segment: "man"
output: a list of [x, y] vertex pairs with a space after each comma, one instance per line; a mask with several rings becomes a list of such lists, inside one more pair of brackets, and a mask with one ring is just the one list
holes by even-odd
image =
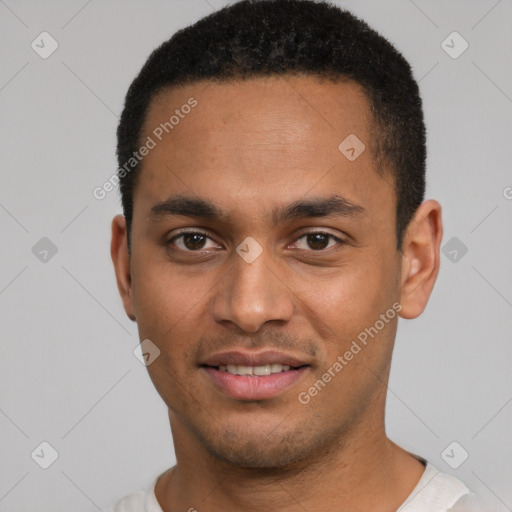
[[426, 148], [421, 98], [408, 63], [390, 43], [350, 13], [324, 3], [305, 0], [242, 1], [210, 15], [178, 33], [154, 51], [130, 87], [118, 130], [119, 177], [124, 215], [113, 218], [111, 252], [125, 312], [138, 326], [152, 382], [168, 407], [177, 465], [154, 479], [150, 486], [119, 501], [112, 510], [157, 512], [198, 511], [419, 511], [469, 510], [471, 495], [465, 485], [387, 439], [384, 422], [386, 392], [398, 317], [413, 319], [423, 312], [438, 275], [442, 234], [441, 206], [434, 200], [424, 201]]

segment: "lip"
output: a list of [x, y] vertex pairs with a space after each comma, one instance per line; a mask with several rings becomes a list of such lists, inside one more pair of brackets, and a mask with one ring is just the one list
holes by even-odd
[[209, 366], [203, 366], [201, 368], [217, 389], [222, 393], [230, 398], [250, 401], [265, 400], [273, 398], [284, 392], [295, 384], [310, 370], [310, 366], [303, 366], [299, 368], [268, 375], [266, 376], [254, 376], [236, 375], [221, 371], [216, 368]]
[[[311, 368], [308, 362], [296, 356], [277, 351], [269, 350], [258, 352], [246, 352], [238, 350], [221, 352], [211, 355], [200, 364], [201, 369], [216, 389], [230, 398], [253, 401], [271, 399], [286, 391], [299, 381]], [[280, 364], [290, 366], [290, 370], [263, 376], [235, 375], [224, 371], [220, 371], [218, 366], [225, 365], [260, 366], [272, 364]]]
[[297, 357], [284, 353], [276, 351], [266, 351], [253, 353], [238, 351], [226, 351], [215, 354], [202, 361], [201, 366], [217, 367], [221, 365], [226, 365], [230, 364], [248, 366], [260, 366], [270, 364], [279, 364], [286, 365], [297, 368], [301, 366], [308, 365], [308, 362]]

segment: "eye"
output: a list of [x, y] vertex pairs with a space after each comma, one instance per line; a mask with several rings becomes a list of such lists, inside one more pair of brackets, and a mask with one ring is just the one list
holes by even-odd
[[[344, 241], [343, 240], [329, 233], [325, 232], [312, 232], [304, 234], [297, 239], [299, 241], [305, 239], [302, 243], [296, 243], [299, 247], [297, 248], [306, 250], [311, 249], [317, 252], [322, 251], [329, 249], [338, 243], [343, 245]], [[331, 239], [333, 243], [329, 246], [329, 240]]]
[[214, 241], [207, 235], [209, 234], [202, 232], [190, 231], [186, 231], [188, 232], [183, 232], [171, 238], [167, 243], [169, 245], [175, 245], [179, 249], [187, 252], [191, 252], [214, 248], [215, 247], [205, 247], [205, 242], [208, 240]]
[[[218, 246], [207, 233], [196, 231], [186, 231], [178, 234], [171, 238], [166, 245], [174, 245], [180, 250], [187, 252], [197, 252], [205, 250], [218, 248]], [[326, 251], [337, 244], [344, 244], [344, 241], [338, 237], [326, 232], [312, 232], [304, 234], [298, 238], [295, 244], [299, 250], [312, 250], [316, 252]], [[208, 240], [214, 244], [210, 246], [206, 245]]]

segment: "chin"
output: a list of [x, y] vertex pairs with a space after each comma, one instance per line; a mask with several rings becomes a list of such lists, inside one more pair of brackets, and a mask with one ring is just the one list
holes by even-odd
[[283, 446], [268, 446], [264, 447], [259, 443], [251, 441], [242, 444], [238, 444], [234, 447], [232, 443], [224, 446], [211, 446], [207, 447], [210, 454], [216, 458], [237, 467], [251, 469], [276, 469], [295, 464], [302, 458], [297, 453], [296, 448], [288, 449], [283, 450]]
[[283, 471], [288, 467], [295, 468], [303, 462], [307, 462], [324, 451], [333, 439], [323, 431], [316, 434], [306, 428], [297, 428], [293, 430], [284, 430], [274, 427], [268, 431], [253, 424], [252, 428], [226, 428], [219, 432], [196, 432], [202, 445], [212, 457], [218, 460], [240, 468], [269, 470], [276, 469]]

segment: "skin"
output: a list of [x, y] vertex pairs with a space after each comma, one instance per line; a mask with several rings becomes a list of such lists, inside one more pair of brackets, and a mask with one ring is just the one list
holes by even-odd
[[[394, 511], [406, 500], [425, 470], [421, 463], [386, 437], [384, 419], [386, 392], [398, 314], [307, 404], [300, 403], [296, 396], [313, 385], [364, 330], [374, 324], [394, 303], [401, 303], [401, 318], [416, 318], [424, 310], [438, 274], [442, 233], [441, 207], [435, 199], [422, 202], [409, 226], [400, 252], [396, 250], [395, 222], [396, 197], [391, 173], [379, 175], [373, 155], [372, 122], [368, 99], [354, 82], [333, 83], [310, 77], [254, 78], [243, 82], [201, 82], [165, 90], [151, 101], [141, 141], [193, 96], [199, 103], [144, 159], [134, 194], [131, 258], [128, 253], [125, 217], [118, 215], [113, 219], [111, 253], [119, 289], [127, 315], [137, 322], [141, 341], [149, 337], [162, 353], [148, 368], [149, 375], [168, 408], [177, 464], [158, 481], [155, 492], [163, 510], [246, 511], [259, 510], [278, 511]], [[210, 354], [238, 348], [248, 351], [275, 348], [297, 356], [311, 365], [299, 381], [283, 393], [268, 400], [246, 401], [228, 398], [214, 387], [198, 364]], [[330, 197], [335, 193], [364, 208], [364, 215], [292, 219], [274, 225], [270, 212], [297, 200]], [[214, 202], [228, 215], [224, 220], [170, 215], [152, 219], [151, 207], [177, 193]], [[337, 148], [349, 134], [355, 134], [367, 147], [352, 163]], [[235, 250], [246, 237], [253, 237], [264, 251], [253, 263], [246, 263]], [[206, 231], [209, 237], [186, 243], [184, 238], [165, 244], [183, 228]], [[304, 235], [321, 231], [344, 240], [344, 244], [327, 237], [316, 241]]]

